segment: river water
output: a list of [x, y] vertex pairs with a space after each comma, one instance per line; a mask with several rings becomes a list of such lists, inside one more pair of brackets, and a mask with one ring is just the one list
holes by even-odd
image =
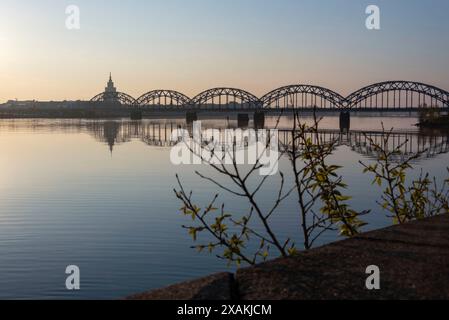
[[[0, 299], [50, 298], [87, 299], [96, 298], [105, 299], [116, 298], [216, 272], [231, 270], [225, 262], [205, 253], [199, 253], [190, 248], [192, 240], [181, 226], [192, 222], [178, 212], [181, 204], [174, 196], [173, 189], [176, 185], [175, 174], [179, 173], [186, 188], [194, 190], [194, 200], [203, 205], [219, 190], [194, 174], [195, 169], [214, 177], [214, 172], [206, 166], [174, 166], [170, 161], [170, 145], [167, 141], [167, 132], [183, 123], [183, 119], [158, 119], [133, 122], [126, 120], [0, 120]], [[347, 193], [352, 196], [351, 205], [358, 210], [370, 209], [374, 212], [364, 218], [370, 224], [364, 229], [369, 230], [391, 225], [391, 221], [376, 203], [380, 194], [378, 188], [371, 185], [371, 178], [363, 174], [359, 161], [371, 161], [370, 149], [357, 143], [363, 131], [380, 131], [382, 121], [386, 128], [394, 127], [399, 143], [405, 139], [411, 139], [405, 151], [429, 149], [415, 164], [415, 175], [421, 168], [438, 177], [445, 175], [449, 160], [448, 134], [438, 133], [423, 133], [413, 126], [418, 120], [412, 117], [393, 117], [389, 115], [373, 117], [361, 116], [351, 118], [351, 135], [344, 137], [330, 160], [344, 167], [340, 171], [349, 186]], [[300, 245], [299, 223], [294, 196], [281, 206], [272, 221], [275, 230], [282, 238], [291, 237]], [[81, 291], [68, 291], [65, 286], [65, 270], [68, 265], [78, 265], [81, 271]], [[248, 209], [247, 202], [221, 192], [220, 200], [229, 212], [241, 212]], [[277, 188], [275, 181], [267, 184], [258, 197], [262, 205], [268, 205]], [[205, 126], [221, 128], [235, 125], [235, 120], [203, 120]], [[331, 131], [338, 128], [338, 117], [329, 116], [323, 119], [320, 128]], [[321, 245], [339, 239], [335, 233], [326, 233], [316, 245]], [[279, 129], [288, 129], [292, 120], [284, 117], [279, 124]], [[268, 128], [277, 122], [274, 117], [266, 120]], [[288, 171], [287, 161], [281, 160], [281, 170]]]

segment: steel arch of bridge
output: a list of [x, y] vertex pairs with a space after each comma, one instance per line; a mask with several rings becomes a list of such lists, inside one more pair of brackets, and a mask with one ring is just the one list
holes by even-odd
[[[99, 103], [117, 101], [120, 105], [142, 107], [149, 106], [153, 103], [162, 107], [182, 107], [187, 106], [192, 109], [203, 109], [207, 107], [217, 110], [216, 101], [219, 109], [223, 108], [229, 110], [236, 109], [236, 104], [239, 104], [238, 109], [263, 109], [267, 110], [274, 109], [271, 105], [284, 99], [284, 106], [289, 104], [288, 98], [296, 96], [293, 104], [296, 108], [298, 104], [298, 95], [305, 94], [307, 99], [307, 95], [311, 95], [321, 100], [330, 103], [331, 108], [348, 110], [358, 108], [359, 103], [361, 109], [369, 109], [369, 107], [362, 108], [361, 102], [376, 97], [385, 93], [398, 92], [417, 93], [440, 103], [449, 109], [449, 92], [434, 86], [418, 82], [406, 81], [386, 81], [367, 86], [351, 94], [345, 98], [338, 93], [326, 88], [318, 86], [301, 84], [281, 87], [266, 94], [260, 99], [254, 95], [244, 90], [233, 88], [215, 88], [204, 91], [191, 99], [182, 93], [171, 90], [153, 90], [136, 99], [125, 93], [100, 93], [89, 101]], [[387, 102], [387, 109], [393, 109], [397, 106], [390, 107]], [[320, 108], [320, 103], [314, 103], [316, 107]]]
[[240, 109], [258, 109], [262, 107], [259, 99], [254, 95], [246, 91], [241, 89], [231, 88], [214, 88], [205, 91], [199, 94], [192, 99], [190, 103], [192, 107], [202, 108], [206, 105], [211, 104], [214, 109], [215, 103], [215, 99], [218, 98], [218, 106], [220, 109], [223, 105], [229, 106], [230, 103], [236, 103], [238, 98], [240, 101]]
[[140, 97], [136, 100], [137, 105], [141, 107], [152, 106], [150, 105], [157, 106], [167, 106], [180, 107], [190, 105], [190, 101], [191, 99], [187, 96], [177, 91], [171, 90], [154, 90], [149, 92], [148, 92]]
[[132, 106], [136, 105], [136, 99], [131, 96], [125, 93], [120, 92], [114, 93], [106, 93], [104, 92], [97, 95], [90, 100], [92, 102], [101, 103], [105, 103], [117, 101], [118, 102], [122, 105]]
[[395, 91], [403, 91], [412, 92], [428, 96], [440, 102], [449, 108], [449, 92], [434, 86], [418, 82], [404, 81], [386, 81], [367, 86], [353, 93], [346, 98], [344, 104], [345, 102], [346, 107], [351, 109], [356, 108], [359, 103], [379, 94]]
[[[329, 89], [323, 87], [311, 85], [300, 84], [298, 85], [292, 85], [281, 87], [270, 92], [265, 95], [261, 98], [261, 102], [264, 108], [269, 109], [273, 108], [271, 103], [276, 102], [275, 108], [280, 108], [279, 104], [280, 100], [284, 99], [284, 106], [289, 103], [288, 99], [290, 96], [293, 100], [292, 102], [293, 108], [297, 106], [298, 95], [303, 95], [298, 99], [300, 99], [303, 107], [307, 107], [303, 105], [307, 103], [307, 95], [304, 103], [304, 94], [309, 95], [309, 94], [322, 99], [331, 103], [331, 108], [342, 108], [345, 100], [345, 98], [339, 94]], [[314, 104], [316, 105], [317, 102], [315, 98]], [[322, 101], [319, 103], [322, 104]], [[312, 105], [308, 107], [312, 107]]]

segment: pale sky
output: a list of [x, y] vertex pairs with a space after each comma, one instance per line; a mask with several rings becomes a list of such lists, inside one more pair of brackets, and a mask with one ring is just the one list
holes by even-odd
[[[119, 90], [136, 97], [154, 89], [174, 89], [191, 96], [211, 87], [227, 86], [245, 89], [259, 96], [282, 85], [305, 83], [324, 86], [346, 95], [365, 85], [384, 80], [411, 80], [424, 82], [449, 90], [449, 0], [320, 0], [126, 0], [0, 0], [0, 103], [10, 99], [65, 100], [89, 99], [104, 90], [110, 71]], [[365, 8], [371, 3], [381, 8], [381, 31], [370, 31], [365, 28]], [[80, 7], [81, 30], [69, 30], [65, 27], [66, 7], [72, 4]]]

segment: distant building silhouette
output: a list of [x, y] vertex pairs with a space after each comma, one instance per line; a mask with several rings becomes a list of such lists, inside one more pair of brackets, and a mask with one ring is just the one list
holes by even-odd
[[118, 95], [117, 90], [112, 79], [112, 74], [110, 73], [109, 81], [108, 82], [104, 93], [105, 102], [114, 103], [118, 102]]

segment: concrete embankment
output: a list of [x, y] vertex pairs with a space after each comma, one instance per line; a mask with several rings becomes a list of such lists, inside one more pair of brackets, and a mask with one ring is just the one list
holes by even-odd
[[[359, 236], [301, 253], [296, 257], [279, 259], [239, 270], [236, 274], [226, 273], [217, 274], [200, 279], [132, 296], [127, 299], [150, 300], [200, 300], [204, 299], [219, 300], [234, 299], [238, 300], [321, 299], [449, 299], [449, 214], [366, 233]], [[367, 290], [366, 279], [370, 276], [366, 272], [367, 267], [373, 265], [380, 268], [380, 290]]]

